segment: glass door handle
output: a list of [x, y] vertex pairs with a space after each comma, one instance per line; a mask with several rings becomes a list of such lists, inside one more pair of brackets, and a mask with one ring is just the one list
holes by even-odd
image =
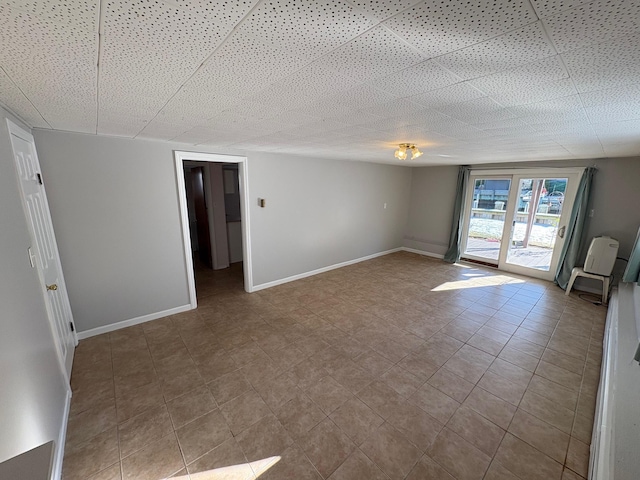
[[564, 238], [565, 233], [566, 229], [566, 226], [562, 226], [558, 231], [558, 237], [563, 238]]

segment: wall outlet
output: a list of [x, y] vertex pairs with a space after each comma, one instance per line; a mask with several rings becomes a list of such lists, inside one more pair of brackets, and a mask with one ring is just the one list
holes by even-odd
[[591, 209], [589, 216], [591, 218], [595, 217], [594, 216], [595, 210], [593, 209]]
[[387, 209], [387, 203], [384, 203], [383, 208], [386, 209]]

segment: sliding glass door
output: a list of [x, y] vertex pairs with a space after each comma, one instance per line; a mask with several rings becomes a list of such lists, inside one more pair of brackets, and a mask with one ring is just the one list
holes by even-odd
[[506, 175], [495, 172], [472, 173], [466, 198], [462, 258], [492, 265], [504, 270], [550, 280], [553, 278], [564, 239], [567, 222], [575, 196], [580, 172], [575, 169], [522, 170], [516, 174]]
[[509, 196], [512, 178], [504, 176], [472, 176], [469, 183], [471, 187], [470, 198], [467, 198], [468, 207], [466, 211], [470, 212], [467, 219], [466, 242], [462, 251], [464, 257], [490, 264], [498, 265], [499, 256], [505, 231], [506, 209], [509, 204]]

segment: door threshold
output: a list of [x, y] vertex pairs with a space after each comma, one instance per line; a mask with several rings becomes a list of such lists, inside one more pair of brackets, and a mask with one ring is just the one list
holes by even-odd
[[480, 265], [493, 268], [498, 270], [498, 265], [496, 264], [491, 263], [469, 258], [461, 257], [460, 260], [467, 263], [471, 263]]

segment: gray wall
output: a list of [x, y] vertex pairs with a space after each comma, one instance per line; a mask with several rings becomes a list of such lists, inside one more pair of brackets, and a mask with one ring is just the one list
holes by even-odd
[[172, 150], [168, 145], [154, 142], [39, 130], [33, 130], [42, 168], [73, 314], [79, 332], [189, 304]]
[[21, 201], [6, 120], [7, 116], [19, 124], [0, 107], [0, 353], [0, 462], [53, 440], [57, 443], [63, 417], [67, 389], [56, 357], [55, 346], [47, 316], [41, 287], [36, 270], [30, 267], [26, 249], [32, 244]]
[[[472, 168], [503, 168], [596, 166], [598, 170], [594, 177], [591, 204], [594, 214], [588, 221], [588, 228], [579, 263], [582, 264], [591, 238], [595, 236], [608, 235], [619, 240], [620, 244], [619, 256], [628, 258], [640, 224], [640, 189], [638, 185], [640, 178], [640, 158], [619, 158], [591, 160], [522, 163], [483, 165], [473, 165]], [[450, 231], [458, 167], [423, 167], [414, 169], [409, 219], [406, 231], [404, 245], [434, 253], [444, 253]], [[581, 285], [593, 288], [602, 288], [600, 283], [579, 279]], [[619, 278], [625, 266], [620, 261], [613, 272]], [[421, 245], [415, 238], [421, 240]]]
[[447, 251], [451, 227], [458, 170], [458, 166], [440, 166], [434, 167], [413, 168], [410, 205], [403, 246], [423, 251], [442, 255]]
[[[408, 212], [411, 168], [365, 163], [309, 159], [271, 154], [251, 154], [249, 168], [251, 221], [254, 270], [254, 283], [258, 285], [402, 246], [402, 238]], [[266, 198], [266, 208], [257, 205], [257, 198]]]
[[[39, 130], [34, 130], [74, 316], [79, 332], [188, 304], [188, 298], [173, 160], [173, 149], [186, 150], [185, 145]], [[249, 153], [250, 211], [254, 286], [401, 246], [409, 200], [411, 170], [403, 167], [313, 159], [280, 155]], [[267, 208], [257, 206], [257, 197], [267, 198]]]

